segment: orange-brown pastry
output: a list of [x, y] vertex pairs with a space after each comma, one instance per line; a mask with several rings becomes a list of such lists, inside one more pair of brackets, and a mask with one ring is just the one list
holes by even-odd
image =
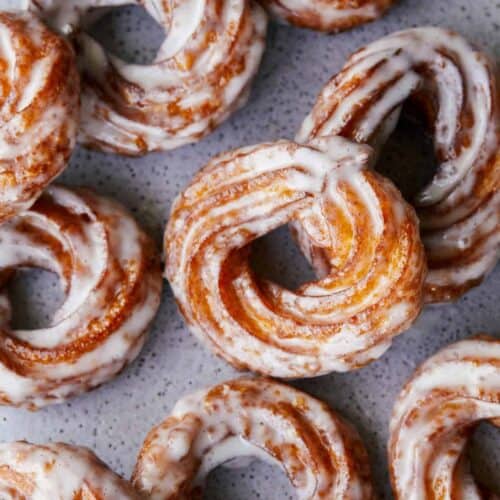
[[22, 442], [0, 443], [0, 498], [4, 499], [37, 500], [137, 500], [141, 498], [131, 485], [113, 472], [88, 449], [61, 443], [38, 445]]
[[9, 327], [9, 304], [5, 288], [0, 291], [0, 404], [35, 408], [52, 403], [56, 403], [106, 382], [137, 356], [144, 342], [147, 329], [159, 305], [162, 281], [159, 260], [154, 244], [140, 229], [125, 209], [116, 203], [85, 190], [50, 186], [31, 208], [0, 226], [0, 278], [6, 277], [16, 268], [23, 266], [44, 268], [58, 274], [67, 296], [48, 327], [34, 330], [14, 330]]
[[[209, 162], [175, 201], [165, 235], [166, 273], [181, 311], [191, 329], [217, 353], [235, 366], [278, 377], [309, 377], [333, 371], [352, 370], [377, 358], [390, 346], [392, 338], [410, 325], [421, 309], [423, 282], [426, 270], [424, 254], [413, 209], [404, 202], [396, 188], [387, 180], [365, 168], [372, 150], [338, 137], [316, 140], [305, 146], [287, 140], [242, 148], [223, 154]], [[323, 278], [292, 291], [256, 276], [249, 263], [250, 242], [293, 220], [300, 221], [309, 236], [329, 256], [328, 269]]]
[[52, 32], [35, 17], [27, 13], [6, 13], [0, 11], [0, 223], [29, 207], [41, 193], [45, 186], [65, 168], [75, 143], [79, 110], [79, 79], [73, 50], [67, 42]]
[[376, 19], [382, 15], [394, 4], [396, 0], [260, 0], [263, 5], [273, 14], [291, 24], [302, 27], [329, 32], [335, 32], [345, 30]]
[[226, 382], [182, 398], [176, 405], [168, 418], [149, 433], [139, 456], [132, 480], [137, 489], [151, 499], [160, 500], [202, 497], [204, 480], [210, 470], [231, 460], [254, 456], [280, 466], [285, 471], [294, 487], [297, 499], [318, 500], [370, 500], [374, 498], [367, 454], [357, 432], [325, 404], [302, 392], [270, 380], [262, 379], [243, 379]]
[[[234, 111], [246, 102], [251, 82], [259, 66], [265, 43], [267, 17], [261, 6], [247, 0], [97, 0], [30, 0], [30, 8], [40, 14], [59, 31], [76, 36], [79, 63], [83, 73], [82, 120], [79, 140], [86, 145], [102, 150], [131, 155], [140, 155], [150, 151], [167, 150], [198, 140], [210, 132]], [[109, 53], [95, 40], [79, 30], [83, 27], [90, 12], [97, 7], [111, 7], [124, 4], [140, 4], [165, 30], [167, 36], [153, 63], [145, 65], [130, 64]]]
[[453, 499], [482, 500], [498, 498], [478, 486], [475, 482], [470, 469], [467, 456], [467, 442], [471, 433], [480, 421], [488, 420], [498, 425], [500, 414], [500, 341], [492, 338], [482, 337], [463, 341], [451, 345], [429, 359], [419, 368], [403, 389], [393, 411], [389, 449], [389, 459], [392, 483], [395, 496], [398, 500], [444, 500]]
[[497, 262], [500, 245], [500, 201], [499, 104], [494, 69], [485, 56], [457, 34], [440, 28], [424, 27], [395, 33], [372, 43], [352, 55], [341, 72], [324, 87], [311, 113], [304, 122], [297, 138], [301, 142], [322, 136], [339, 135], [380, 148], [396, 126], [403, 102], [409, 99], [422, 108], [427, 116], [439, 165], [432, 182], [417, 196], [416, 203], [429, 265], [429, 272], [426, 282], [426, 301], [431, 302], [452, 300], [479, 283]]

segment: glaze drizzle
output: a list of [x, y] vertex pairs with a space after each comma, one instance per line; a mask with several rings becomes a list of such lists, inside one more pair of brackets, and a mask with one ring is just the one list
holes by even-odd
[[139, 456], [133, 477], [135, 487], [153, 500], [162, 500], [184, 498], [201, 498], [205, 476], [212, 468], [238, 458], [252, 456], [268, 460], [283, 468], [293, 485], [298, 499], [311, 500], [329, 499], [350, 500], [370, 500], [374, 498], [372, 489], [368, 456], [357, 432], [325, 404], [302, 392], [270, 380], [260, 379], [241, 379], [223, 383], [185, 397], [178, 401], [169, 417], [149, 433]]
[[[422, 304], [422, 285], [426, 268], [415, 215], [391, 183], [365, 168], [371, 153], [371, 149], [337, 137], [319, 139], [306, 146], [287, 141], [257, 145], [239, 149], [218, 156], [202, 169], [174, 203], [164, 239], [166, 260], [165, 272], [181, 311], [192, 331], [218, 354], [235, 366], [278, 377], [304, 377], [357, 368], [379, 357], [390, 345], [392, 338], [410, 325], [419, 312]], [[300, 221], [309, 236], [329, 257], [323, 278], [292, 291], [256, 276], [249, 263], [250, 242], [291, 221]]]
[[391, 433], [389, 447], [389, 462], [394, 493], [397, 499], [406, 500], [445, 500], [458, 498], [470, 500], [482, 500], [498, 498], [476, 484], [472, 475], [466, 454], [467, 442], [477, 423], [486, 419], [497, 425], [500, 414], [500, 341], [486, 336], [462, 341], [451, 345], [430, 358], [419, 368], [403, 389], [394, 408], [391, 424]]
[[30, 209], [0, 226], [0, 284], [4, 285], [14, 269], [21, 267], [39, 267], [57, 273], [67, 296], [48, 327], [35, 330], [14, 330], [9, 327], [10, 307], [5, 287], [0, 292], [0, 404], [35, 408], [57, 402], [91, 389], [109, 380], [137, 356], [145, 340], [147, 329], [159, 305], [162, 282], [159, 258], [153, 244], [123, 207], [112, 201], [98, 196], [87, 190], [50, 186]]
[[34, 16], [27, 13], [12, 13], [0, 12], [0, 223], [29, 208], [47, 185], [65, 168], [76, 141], [80, 84], [73, 50], [66, 41], [52, 32]]
[[426, 302], [450, 301], [479, 283], [497, 262], [500, 246], [500, 198], [499, 107], [494, 68], [485, 55], [475, 49], [458, 34], [439, 28], [423, 27], [398, 32], [371, 43], [351, 56], [341, 71], [323, 88], [312, 111], [303, 123], [297, 137], [300, 143], [319, 136], [339, 135], [380, 148], [395, 128], [404, 101], [411, 99], [426, 111], [439, 165], [436, 175], [415, 201], [417, 207], [430, 270], [426, 282]]
[[[138, 155], [153, 151], [168, 150], [201, 139], [247, 101], [251, 81], [257, 71], [265, 46], [267, 16], [259, 5], [243, 0], [32, 0], [30, 8], [37, 12], [59, 31], [76, 37], [77, 53], [83, 76], [82, 101], [82, 120], [79, 139], [83, 144], [102, 150], [131, 155]], [[163, 27], [167, 35], [153, 63], [149, 65], [130, 64], [109, 53], [94, 39], [82, 31], [90, 14], [98, 7], [113, 7], [126, 4], [142, 5], [155, 21]]]

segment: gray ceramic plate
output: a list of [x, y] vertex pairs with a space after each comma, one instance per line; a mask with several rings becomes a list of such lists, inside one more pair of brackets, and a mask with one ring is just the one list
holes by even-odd
[[[139, 159], [130, 159], [78, 149], [62, 179], [65, 183], [90, 185], [100, 193], [115, 197], [128, 206], [159, 244], [172, 201], [194, 173], [213, 155], [230, 148], [280, 138], [292, 138], [325, 81], [341, 67], [346, 57], [357, 48], [394, 30], [428, 24], [450, 27], [461, 32], [478, 45], [500, 59], [500, 3], [495, 0], [401, 0], [389, 14], [378, 22], [333, 37], [284, 26], [271, 25], [267, 51], [249, 103], [201, 143], [163, 154], [155, 154]], [[143, 439], [151, 427], [166, 416], [176, 400], [188, 391], [232, 377], [236, 372], [201, 346], [188, 331], [177, 311], [169, 287], [165, 286], [162, 305], [147, 344], [139, 359], [116, 380], [95, 391], [64, 404], [33, 413], [21, 410], [0, 408], [0, 440], [28, 439], [37, 442], [61, 440], [90, 447], [117, 471], [128, 477]], [[498, 266], [485, 283], [455, 304], [426, 309], [412, 329], [399, 337], [386, 355], [368, 367], [351, 374], [332, 375], [293, 384], [328, 402], [356, 425], [363, 436], [372, 458], [376, 487], [385, 498], [391, 498], [388, 483], [386, 449], [390, 411], [400, 388], [419, 362], [450, 342], [481, 331], [499, 335], [500, 315], [499, 299], [500, 270]], [[293, 493], [281, 471], [259, 462], [255, 463], [246, 469], [217, 469], [210, 476], [206, 499], [293, 499]], [[116, 52], [135, 60], [151, 58], [163, 35], [138, 8], [122, 8], [102, 20], [95, 29]], [[36, 326], [47, 321], [61, 295], [56, 280], [47, 272], [31, 272], [18, 277], [11, 289], [15, 304], [15, 321], [18, 326]], [[257, 259], [267, 274], [278, 276], [283, 284], [293, 285], [305, 280], [311, 273], [290, 242], [286, 230], [279, 230], [259, 243]], [[474, 465], [484, 480], [500, 490], [500, 433], [485, 425], [475, 435], [472, 451]]]

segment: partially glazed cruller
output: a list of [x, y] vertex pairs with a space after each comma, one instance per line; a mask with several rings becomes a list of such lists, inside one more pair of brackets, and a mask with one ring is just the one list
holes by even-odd
[[79, 109], [79, 79], [73, 50], [66, 41], [52, 32], [34, 16], [27, 13], [11, 13], [0, 12], [0, 223], [29, 207], [46, 187], [65, 167], [75, 144]]
[[[258, 68], [265, 45], [267, 17], [260, 5], [246, 0], [94, 0], [31, 0], [30, 8], [42, 16], [59, 31], [76, 35], [78, 57], [83, 76], [82, 119], [79, 141], [96, 149], [138, 156], [150, 151], [167, 150], [198, 140], [210, 132], [247, 100], [250, 83]], [[111, 7], [128, 4], [142, 5], [147, 11], [165, 30], [167, 36], [152, 64], [146, 65], [130, 64], [109, 53], [95, 40], [79, 30], [85, 27], [88, 14], [96, 7]]]
[[0, 443], [0, 497], [4, 500], [12, 499], [33, 500], [140, 500], [140, 495], [136, 493], [131, 485], [113, 472], [88, 449], [61, 443], [38, 445], [22, 442]]
[[[372, 150], [338, 137], [320, 139], [306, 146], [287, 141], [257, 145], [235, 150], [217, 157], [201, 170], [174, 203], [165, 235], [166, 273], [181, 311], [191, 329], [217, 353], [235, 366], [278, 377], [305, 377], [357, 368], [377, 358], [390, 347], [392, 338], [408, 327], [421, 310], [424, 275], [426, 271], [424, 254], [413, 209], [404, 202], [396, 188], [387, 180], [365, 168]], [[328, 268], [323, 278], [292, 291], [256, 276], [249, 263], [249, 246], [252, 241], [293, 220], [300, 221], [309, 236], [328, 256]]]
[[349, 29], [364, 23], [372, 21], [380, 17], [394, 4], [396, 0], [259, 0], [270, 12], [289, 23], [298, 26], [328, 32], [335, 32]]
[[403, 389], [394, 408], [391, 424], [391, 434], [389, 446], [389, 462], [394, 493], [397, 500], [444, 500], [453, 499], [482, 500], [499, 498], [478, 485], [474, 480], [467, 457], [467, 447], [468, 439], [478, 423], [487, 420], [498, 426], [500, 415], [500, 340], [482, 337], [463, 341], [451, 345], [429, 359], [419, 368]]
[[85, 190], [51, 186], [29, 210], [0, 226], [0, 281], [8, 279], [14, 269], [24, 266], [43, 268], [57, 273], [67, 296], [48, 327], [35, 330], [13, 330], [9, 327], [10, 307], [5, 288], [0, 291], [0, 404], [35, 408], [60, 401], [106, 382], [137, 356], [144, 342], [147, 329], [159, 306], [161, 287], [161, 273], [158, 256], [153, 243], [140, 229], [130, 215], [118, 204]]
[[429, 264], [429, 272], [426, 283], [426, 301], [433, 302], [454, 299], [481, 281], [497, 262], [500, 245], [500, 200], [499, 105], [494, 67], [485, 56], [457, 34], [440, 28], [424, 27], [397, 32], [368, 45], [351, 56], [342, 70], [323, 89], [312, 111], [303, 124], [297, 138], [301, 142], [322, 136], [339, 135], [380, 148], [396, 126], [403, 103], [409, 98], [426, 113], [433, 138], [439, 166], [433, 180], [417, 197], [416, 202]]
[[160, 500], [187, 498], [202, 498], [204, 480], [210, 470], [233, 459], [252, 456], [270, 461], [284, 469], [294, 488], [298, 499], [317, 500], [371, 500], [373, 496], [368, 457], [357, 432], [325, 404], [304, 393], [282, 384], [264, 379], [241, 379], [220, 384], [208, 389], [199, 391], [178, 401], [169, 417], [149, 433], [139, 456], [133, 477], [134, 486], [149, 498]]

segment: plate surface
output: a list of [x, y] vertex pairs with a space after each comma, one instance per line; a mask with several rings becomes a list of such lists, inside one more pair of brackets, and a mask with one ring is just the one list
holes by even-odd
[[[117, 198], [129, 208], [160, 245], [164, 226], [173, 200], [195, 172], [215, 154], [228, 149], [278, 138], [292, 138], [323, 84], [340, 68], [348, 55], [362, 45], [396, 30], [421, 25], [439, 25], [456, 29], [500, 61], [500, 2], [489, 0], [403, 0], [383, 19], [352, 31], [331, 36], [274, 24], [270, 27], [267, 50], [248, 105], [202, 142], [171, 152], [132, 159], [77, 149], [61, 181], [71, 185], [89, 185], [100, 193]], [[143, 439], [152, 426], [164, 418], [180, 396], [195, 389], [233, 377], [238, 373], [200, 345], [187, 330], [175, 306], [170, 289], [166, 284], [161, 308], [146, 346], [138, 360], [113, 382], [65, 404], [32, 413], [22, 410], [0, 408], [0, 440], [65, 441], [90, 447], [115, 470], [126, 476], [130, 474]], [[298, 387], [328, 402], [358, 427], [371, 454], [376, 486], [382, 498], [391, 498], [387, 472], [386, 445], [391, 407], [402, 385], [418, 364], [441, 347], [479, 331], [500, 335], [500, 309], [498, 302], [500, 287], [500, 265], [485, 283], [454, 304], [427, 308], [411, 330], [397, 338], [387, 354], [368, 367], [350, 374], [336, 374], [293, 383]], [[243, 469], [218, 468], [209, 478], [206, 499], [293, 499], [293, 493], [282, 471], [259, 462]], [[126, 7], [106, 16], [93, 29], [116, 51], [134, 60], [151, 58], [163, 35], [139, 9]], [[16, 280], [11, 290], [15, 303], [15, 322], [24, 326], [41, 324], [61, 297], [52, 274], [41, 272], [31, 272]], [[300, 283], [310, 276], [310, 272], [288, 237], [286, 230], [281, 229], [259, 243], [256, 258], [266, 273], [289, 285]], [[500, 491], [500, 433], [484, 424], [476, 434], [472, 448], [474, 466], [485, 481]]]

